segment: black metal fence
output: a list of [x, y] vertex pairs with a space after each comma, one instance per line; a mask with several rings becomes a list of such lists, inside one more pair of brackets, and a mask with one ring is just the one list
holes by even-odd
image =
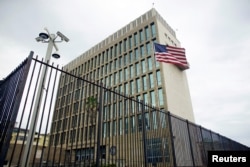
[[[0, 165], [13, 166], [95, 166], [139, 167], [144, 166], [150, 167], [157, 166], [185, 167], [194, 166], [207, 166], [207, 152], [210, 150], [249, 150], [249, 147], [243, 145], [188, 121], [173, 115], [167, 111], [161, 110], [131, 96], [124, 95], [116, 90], [106, 87], [100, 83], [93, 81], [89, 81], [81, 77], [77, 76], [73, 73], [32, 57], [33, 53], [31, 51], [31, 55], [8, 77], [0, 83], [1, 101], [0, 111], [1, 127], [0, 131], [1, 139], [0, 143], [1, 151], [1, 158]], [[43, 80], [43, 94], [37, 95], [37, 85], [40, 80]], [[31, 144], [28, 145], [28, 138], [33, 134], [29, 131], [31, 126], [35, 126], [35, 132], [33, 136]], [[41, 78], [41, 69], [46, 68], [46, 78]], [[31, 124], [34, 113], [37, 114], [36, 125]], [[35, 108], [34, 105], [36, 98], [39, 98], [39, 107]], [[41, 112], [37, 112], [38, 108]], [[24, 152], [28, 149], [28, 153]]]

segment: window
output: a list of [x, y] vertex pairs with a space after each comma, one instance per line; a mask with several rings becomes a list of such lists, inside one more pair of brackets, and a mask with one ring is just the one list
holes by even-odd
[[136, 84], [137, 92], [140, 92], [141, 90], [140, 79], [138, 77], [136, 80]]
[[134, 85], [133, 81], [134, 80], [130, 81], [130, 94], [134, 94]]
[[138, 43], [138, 34], [136, 32], [134, 35], [134, 44], [137, 45]]
[[142, 46], [144, 45], [140, 46], [141, 57], [143, 57], [145, 53], [144, 52], [144, 46]]
[[152, 58], [150, 56], [148, 59], [147, 57], [148, 69], [148, 70], [152, 70]]
[[153, 22], [150, 26], [151, 26], [151, 31], [152, 37], [155, 37], [156, 36], [156, 32], [155, 25]]
[[113, 136], [116, 136], [116, 119], [113, 123], [112, 130], [112, 132]]
[[157, 115], [156, 111], [153, 111], [152, 114], [152, 120], [153, 122], [152, 123], [153, 129], [157, 129]]
[[147, 27], [149, 26], [145, 27], [146, 39], [147, 41], [150, 37], [149, 27]]
[[124, 133], [127, 134], [128, 132], [128, 118], [125, 118], [124, 127]]
[[135, 59], [138, 60], [139, 58], [139, 52], [137, 47], [135, 50]]
[[145, 103], [148, 103], [148, 97], [147, 93], [144, 93], [143, 95], [143, 99]]
[[128, 68], [123, 69], [125, 70], [125, 77], [124, 75], [126, 81], [129, 77]]
[[107, 124], [105, 123], [103, 123], [103, 136], [105, 139], [107, 132], [106, 133], [107, 130]]
[[146, 44], [147, 55], [150, 55], [151, 53], [151, 44], [149, 43]]
[[130, 60], [129, 61], [130, 63], [134, 61], [134, 58], [132, 50], [130, 53], [129, 51], [129, 58]]
[[131, 132], [134, 133], [135, 131], [135, 116], [132, 116], [130, 120], [130, 124]]
[[134, 68], [132, 64], [129, 68], [130, 68], [130, 77], [131, 79], [134, 75]]
[[136, 75], [140, 75], [140, 68], [139, 63], [137, 63], [135, 64], [136, 68]]
[[132, 36], [129, 36], [129, 49], [133, 48], [132, 47]]
[[142, 69], [142, 73], [145, 73], [146, 71], [146, 64], [145, 60], [143, 60], [141, 61]]
[[120, 70], [119, 73], [119, 82], [122, 82], [123, 80], [122, 70]]
[[162, 162], [165, 160], [165, 162], [169, 162], [169, 155], [167, 139], [165, 138], [153, 138], [149, 139], [146, 139], [147, 151], [147, 160], [148, 162], [153, 164], [157, 163]]
[[143, 90], [147, 90], [147, 80], [146, 76], [144, 76], [142, 77], [143, 85]]
[[159, 106], [164, 105], [163, 94], [162, 88], [158, 89], [159, 105], [161, 105]]
[[149, 83], [150, 88], [153, 88], [154, 86], [154, 80], [153, 73], [150, 73], [149, 76], [149, 81], [150, 85]]
[[157, 85], [160, 86], [162, 84], [161, 79], [161, 74], [159, 70], [156, 72], [157, 78]]
[[122, 135], [123, 133], [123, 129], [122, 125], [123, 125], [122, 119], [119, 119], [119, 134]]
[[143, 30], [140, 30], [139, 33], [140, 37], [140, 41], [141, 43], [144, 39]]
[[151, 103], [154, 107], [156, 105], [155, 100], [155, 92], [153, 91], [150, 92]]

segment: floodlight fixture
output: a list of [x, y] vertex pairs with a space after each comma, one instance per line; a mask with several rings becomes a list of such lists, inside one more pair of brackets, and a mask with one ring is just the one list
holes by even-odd
[[39, 38], [40, 37], [45, 40], [49, 38], [49, 35], [46, 33], [43, 32], [39, 34]]
[[52, 54], [52, 57], [56, 58], [54, 59], [59, 59], [60, 57], [59, 53], [57, 52], [56, 52]]

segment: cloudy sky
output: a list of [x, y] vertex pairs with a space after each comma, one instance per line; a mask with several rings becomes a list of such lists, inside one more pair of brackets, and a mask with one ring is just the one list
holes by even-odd
[[18, 65], [26, 58], [31, 50], [41, 57], [45, 56], [47, 45], [45, 44], [36, 42], [35, 39], [45, 26], [53, 33], [60, 31], [70, 38], [70, 42], [58, 44], [61, 55], [61, 59], [53, 61], [62, 66], [75, 58], [88, 49], [152, 8], [154, 2], [154, 7], [177, 33], [177, 38], [181, 41], [182, 47], [186, 48], [187, 57], [191, 67], [187, 72], [195, 117], [196, 123], [220, 134], [226, 136], [243, 144], [250, 146], [250, 67], [250, 0], [187, 0], [91, 0], [87, 1], [81, 0], [8, 0], [0, 0], [0, 79], [5, 77]]

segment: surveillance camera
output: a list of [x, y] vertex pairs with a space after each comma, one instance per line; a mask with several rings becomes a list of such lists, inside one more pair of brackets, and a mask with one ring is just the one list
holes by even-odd
[[61, 37], [62, 39], [63, 40], [67, 42], [70, 40], [64, 35], [60, 32], [58, 30], [57, 35]]
[[44, 39], [39, 36], [40, 37], [35, 38], [37, 42], [43, 41]]

